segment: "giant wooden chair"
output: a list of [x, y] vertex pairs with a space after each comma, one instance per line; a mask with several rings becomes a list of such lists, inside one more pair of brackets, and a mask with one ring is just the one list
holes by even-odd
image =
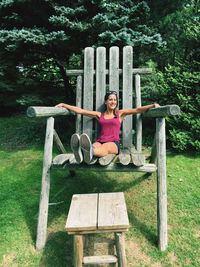
[[[47, 226], [50, 179], [50, 171], [54, 169], [95, 171], [106, 172], [139, 172], [152, 173], [157, 171], [157, 210], [158, 240], [158, 246], [161, 251], [167, 250], [167, 199], [166, 176], [166, 151], [165, 128], [165, 116], [174, 115], [179, 114], [180, 110], [177, 105], [168, 105], [148, 110], [142, 115], [136, 115], [136, 126], [135, 124], [136, 143], [133, 150], [133, 129], [132, 116], [128, 116], [123, 120], [121, 142], [122, 149], [119, 156], [110, 155], [100, 159], [96, 164], [90, 165], [82, 163], [78, 165], [75, 160], [72, 154], [67, 154], [54, 128], [54, 117], [60, 115], [67, 115], [71, 113], [64, 108], [48, 107], [29, 107], [26, 114], [30, 117], [47, 117], [47, 123], [43, 165], [42, 179], [37, 233], [36, 248], [41, 249], [45, 246]], [[87, 47], [84, 52], [84, 70], [67, 70], [66, 72], [69, 76], [73, 75], [77, 77], [76, 98], [76, 105], [89, 110], [96, 110], [101, 111], [106, 89], [106, 77], [109, 76], [109, 90], [117, 90], [122, 100], [119, 108], [129, 108], [141, 106], [140, 74], [148, 74], [153, 70], [146, 68], [133, 68], [133, 52], [132, 47], [127, 46], [123, 48], [123, 56], [122, 69], [119, 69], [119, 47], [111, 47], [109, 51], [109, 65], [107, 70], [106, 65], [106, 51], [105, 47], [98, 47], [95, 54], [93, 47]], [[152, 147], [151, 160], [147, 164], [142, 153], [142, 117], [154, 117], [156, 120], [155, 141]], [[93, 141], [96, 136], [97, 124], [92, 118], [76, 115], [76, 132], [79, 133], [86, 132]], [[53, 139], [60, 149], [61, 154], [52, 159]], [[133, 79], [135, 75], [135, 103], [133, 106]], [[155, 159], [157, 155], [157, 164], [155, 164]], [[96, 53], [96, 60], [93, 59]], [[96, 69], [93, 63], [96, 62]], [[120, 84], [120, 77], [122, 81]]]

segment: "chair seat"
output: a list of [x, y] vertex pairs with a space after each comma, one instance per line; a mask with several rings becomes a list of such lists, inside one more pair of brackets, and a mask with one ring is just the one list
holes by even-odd
[[78, 170], [83, 171], [81, 170], [94, 171], [111, 172], [115, 171], [122, 172], [146, 172], [151, 173], [156, 172], [157, 168], [155, 164], [151, 164], [149, 163], [142, 166], [135, 166], [131, 161], [128, 165], [124, 165], [119, 162], [116, 158], [108, 165], [103, 166], [98, 163], [98, 162], [94, 164], [90, 165], [88, 165], [85, 163], [78, 164], [75, 160], [72, 154], [60, 154], [53, 159], [51, 167], [53, 169], [77, 170], [77, 164], [78, 166]]

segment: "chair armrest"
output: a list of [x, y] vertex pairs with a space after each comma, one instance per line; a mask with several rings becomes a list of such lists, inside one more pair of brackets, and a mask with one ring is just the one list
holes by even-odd
[[156, 108], [154, 108], [150, 109], [142, 114], [143, 117], [164, 117], [172, 115], [170, 116], [172, 116], [180, 114], [180, 107], [177, 105], [165, 105], [167, 106], [163, 106]]
[[27, 116], [30, 117], [48, 117], [62, 115], [68, 115], [72, 112], [69, 112], [66, 108], [60, 107], [50, 107], [34, 106], [29, 106], [27, 110]]

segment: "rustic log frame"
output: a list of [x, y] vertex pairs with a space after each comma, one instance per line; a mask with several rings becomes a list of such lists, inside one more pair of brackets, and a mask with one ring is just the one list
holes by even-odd
[[[156, 118], [156, 135], [152, 149], [150, 164], [148, 166], [134, 167], [129, 165], [125, 166], [116, 163], [112, 163], [107, 166], [93, 165], [87, 166], [83, 164], [79, 165], [79, 169], [105, 171], [120, 171], [124, 172], [129, 171], [139, 171], [152, 173], [156, 171], [155, 165], [151, 163], [154, 163], [157, 155], [157, 208], [158, 240], [158, 246], [161, 251], [165, 251], [167, 248], [167, 192], [166, 181], [166, 151], [165, 128], [165, 116], [178, 115], [180, 112], [180, 108], [176, 105], [168, 105], [157, 108], [151, 109], [139, 116], [138, 115], [137, 122], [136, 131], [140, 133], [136, 144], [136, 148], [139, 153], [141, 150], [141, 134], [142, 128], [141, 121], [141, 117], [149, 117]], [[63, 145], [54, 129], [54, 118], [52, 117], [63, 115], [68, 115], [72, 113], [64, 108], [50, 107], [36, 107], [32, 106], [27, 109], [27, 117], [47, 117], [47, 123], [44, 153], [42, 181], [38, 222], [37, 232], [36, 249], [39, 250], [45, 247], [46, 239], [47, 224], [48, 212], [48, 207], [50, 183], [50, 169], [53, 168], [59, 169], [77, 170], [77, 164], [65, 164], [59, 167], [52, 164], [52, 159], [53, 139], [54, 139], [62, 153], [66, 151], [65, 150]], [[73, 75], [77, 76], [77, 95], [77, 100], [76, 102], [80, 100], [81, 96], [82, 78], [83, 70], [67, 70], [66, 74], [70, 76]], [[136, 74], [136, 88], [139, 88], [140, 84], [139, 82], [140, 78], [138, 74], [151, 73], [152, 69], [132, 69], [132, 74]], [[79, 134], [81, 131], [80, 124], [81, 116], [78, 116], [78, 121], [76, 127]], [[137, 101], [135, 105], [140, 107], [141, 103]], [[119, 75], [123, 71], [119, 69]], [[109, 73], [107, 69], [105, 73]], [[94, 69], [93, 72], [95, 74]]]

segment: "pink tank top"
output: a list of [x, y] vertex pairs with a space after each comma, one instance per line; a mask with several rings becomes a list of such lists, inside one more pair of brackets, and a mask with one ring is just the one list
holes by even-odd
[[95, 141], [100, 142], [110, 142], [115, 141], [120, 142], [119, 133], [121, 125], [121, 123], [119, 119], [119, 113], [118, 111], [116, 112], [117, 118], [107, 119], [104, 118], [104, 113], [101, 113], [101, 115], [98, 122], [99, 122], [100, 128], [100, 133], [98, 139]]

